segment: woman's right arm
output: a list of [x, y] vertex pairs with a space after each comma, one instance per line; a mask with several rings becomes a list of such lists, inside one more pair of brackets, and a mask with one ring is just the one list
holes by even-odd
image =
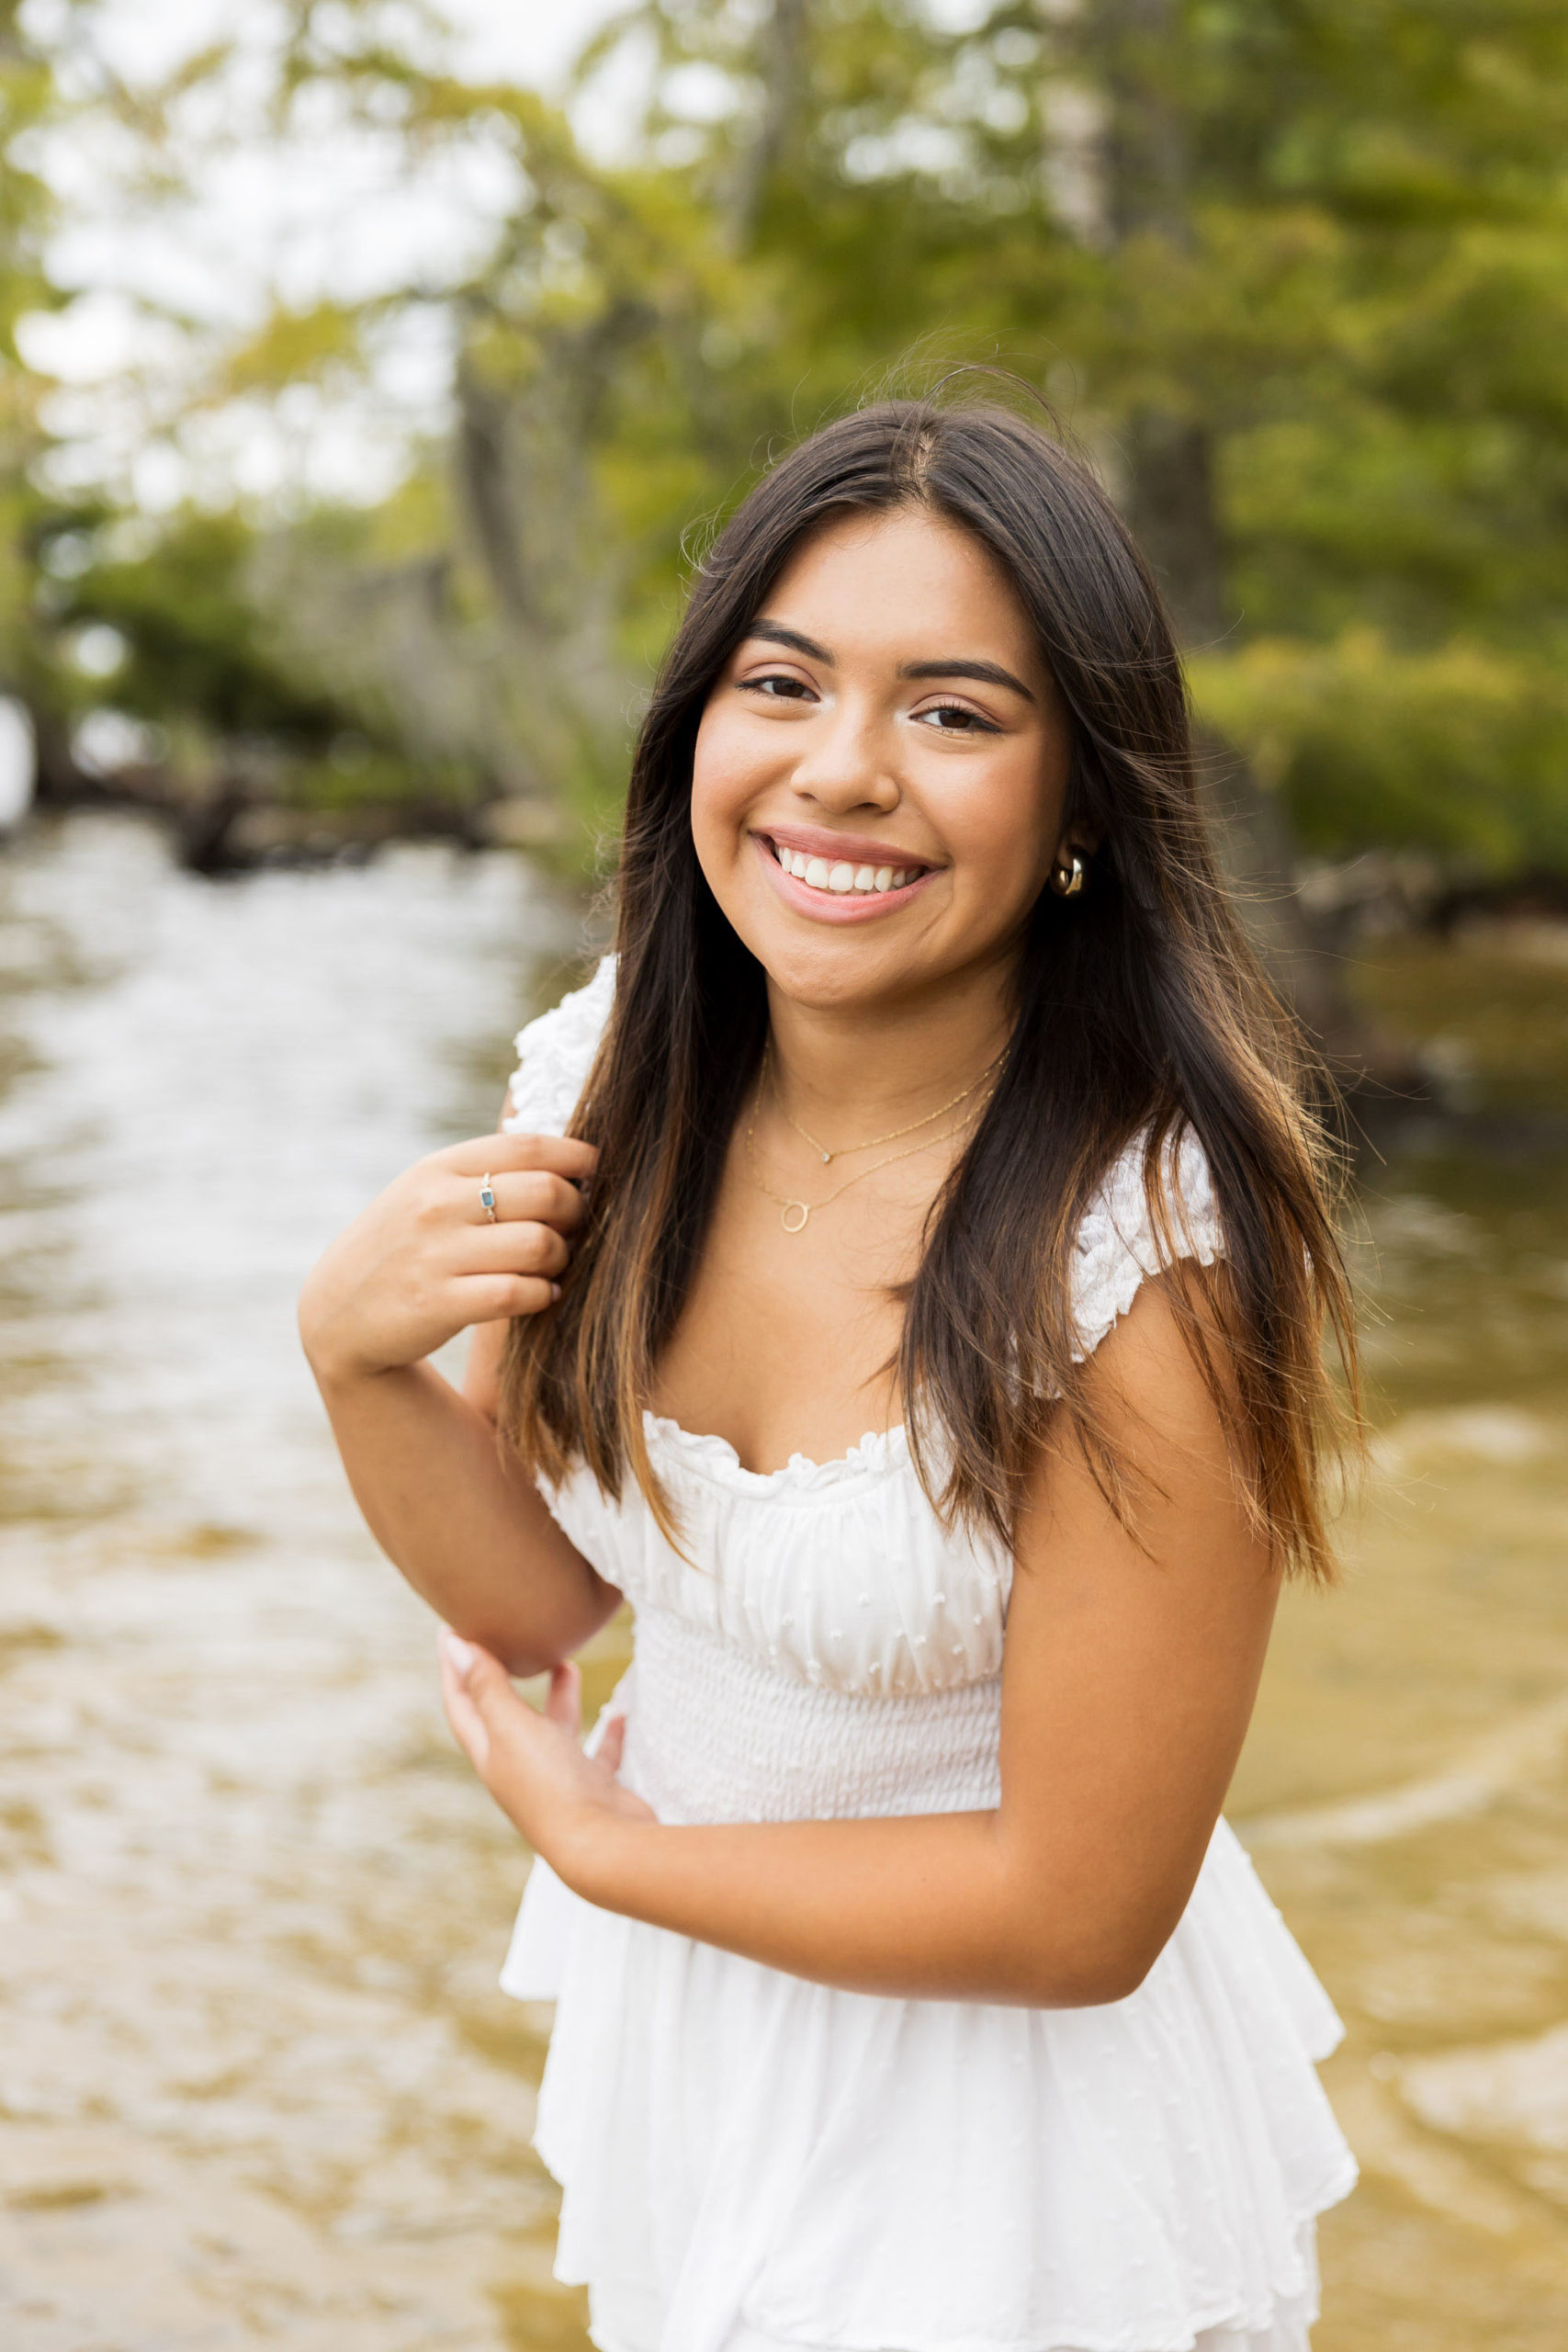
[[[355, 1498], [375, 1537], [410, 1582], [454, 1630], [491, 1650], [517, 1676], [558, 1664], [609, 1619], [621, 1597], [583, 1558], [552, 1519], [525, 1468], [496, 1437], [493, 1375], [506, 1320], [548, 1306], [583, 1209], [577, 1184], [592, 1170], [592, 1148], [568, 1137], [500, 1135], [434, 1154], [400, 1176], [328, 1248], [300, 1295], [299, 1329]], [[475, 1326], [475, 1363], [460, 1395], [427, 1359], [468, 1326]], [[491, 1175], [497, 1221], [488, 1220], [478, 1195], [483, 1175]]]

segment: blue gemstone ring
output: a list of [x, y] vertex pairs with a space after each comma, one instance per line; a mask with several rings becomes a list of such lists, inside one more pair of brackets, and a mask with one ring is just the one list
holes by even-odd
[[488, 1221], [493, 1223], [498, 1220], [491, 1176], [487, 1171], [482, 1177], [479, 1191], [479, 1199]]

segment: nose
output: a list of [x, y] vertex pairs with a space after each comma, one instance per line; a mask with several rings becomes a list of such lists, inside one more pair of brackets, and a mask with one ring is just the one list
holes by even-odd
[[802, 798], [841, 816], [860, 808], [886, 811], [898, 805], [901, 790], [894, 764], [894, 745], [873, 710], [845, 696], [821, 707], [808, 726], [801, 729], [798, 753], [790, 779], [791, 789]]

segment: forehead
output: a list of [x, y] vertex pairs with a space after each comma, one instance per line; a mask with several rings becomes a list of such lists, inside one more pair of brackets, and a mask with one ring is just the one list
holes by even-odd
[[888, 513], [855, 513], [833, 517], [797, 548], [768, 593], [765, 610], [821, 641], [839, 658], [887, 656], [896, 662], [950, 655], [989, 656], [1020, 672], [1043, 673], [1043, 662], [1034, 631], [999, 560], [960, 526], [926, 510], [903, 508]]

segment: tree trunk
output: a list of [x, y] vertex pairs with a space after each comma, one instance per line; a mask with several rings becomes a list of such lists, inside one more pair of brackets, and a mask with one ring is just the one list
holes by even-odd
[[[1080, 45], [1108, 102], [1103, 147], [1104, 236], [1111, 252], [1135, 239], [1159, 238], [1182, 252], [1191, 243], [1190, 147], [1182, 116], [1179, 13], [1173, 0], [1089, 0], [1080, 26]], [[1213, 811], [1221, 855], [1249, 932], [1281, 994], [1337, 1062], [1352, 1069], [1366, 1060], [1370, 1042], [1345, 993], [1338, 967], [1314, 938], [1294, 888], [1292, 844], [1285, 814], [1239, 752], [1210, 736], [1200, 740], [1200, 772]], [[1127, 418], [1122, 436], [1127, 469], [1124, 512], [1163, 592], [1179, 645], [1188, 650], [1213, 647], [1228, 629], [1224, 539], [1215, 492], [1213, 431], [1200, 415], [1147, 406]]]
[[606, 797], [624, 764], [627, 714], [639, 683], [620, 657], [615, 633], [618, 559], [597, 510], [592, 469], [592, 433], [617, 358], [658, 324], [654, 311], [639, 300], [617, 298], [589, 321], [537, 331], [539, 356], [531, 370], [492, 381], [465, 348], [457, 368], [456, 474], [469, 541], [488, 581], [503, 633], [506, 659], [494, 673], [502, 709], [536, 787]]
[[[1201, 727], [1198, 739], [1199, 771], [1226, 874], [1247, 927], [1280, 990], [1303, 1023], [1348, 1075], [1365, 1062], [1371, 1047], [1342, 986], [1339, 965], [1317, 942], [1294, 888], [1294, 845], [1278, 797], [1261, 787], [1250, 763], [1234, 747]], [[1128, 435], [1127, 518], [1160, 584], [1179, 640], [1184, 649], [1211, 648], [1225, 635], [1223, 542], [1214, 494], [1212, 438], [1204, 424], [1147, 411], [1134, 418]]]
[[799, 119], [806, 93], [806, 49], [808, 0], [773, 0], [769, 15], [756, 37], [756, 66], [764, 94], [754, 137], [739, 153], [730, 203], [726, 242], [732, 252], [742, 255], [750, 248], [769, 182], [781, 159]]

